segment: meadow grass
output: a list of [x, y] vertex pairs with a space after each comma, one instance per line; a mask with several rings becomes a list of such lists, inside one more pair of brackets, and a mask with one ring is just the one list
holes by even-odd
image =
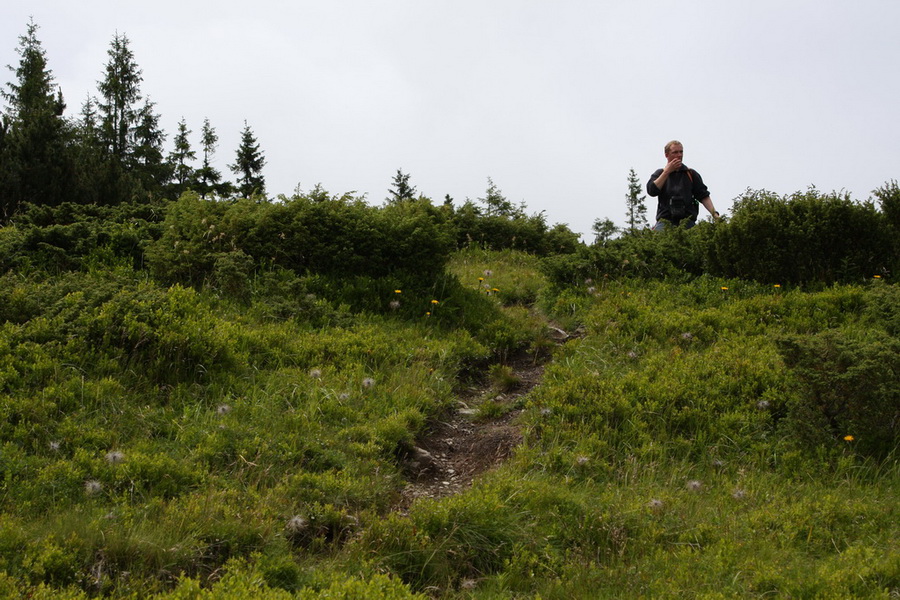
[[[702, 277], [689, 284], [603, 280], [549, 292], [534, 256], [469, 248], [449, 261], [460, 284], [402, 299], [423, 314], [355, 311], [320, 298], [253, 293], [238, 302], [211, 290], [161, 288], [139, 278], [98, 272], [47, 279], [5, 276], [0, 282], [6, 322], [0, 328], [0, 592], [10, 597], [314, 598], [890, 597], [900, 592], [900, 565], [896, 436], [872, 452], [864, 419], [816, 418], [810, 390], [829, 380], [846, 393], [850, 413], [858, 401], [891, 403], [896, 372], [872, 382], [866, 365], [897, 337], [896, 293], [886, 285], [837, 286], [817, 292]], [[397, 458], [434, 417], [453, 404], [460, 376], [483, 370], [513, 349], [541, 345], [546, 318], [580, 327], [584, 334], [555, 349], [542, 383], [521, 400], [524, 443], [507, 463], [454, 497], [418, 501], [406, 513], [393, 510], [405, 481]], [[833, 366], [818, 379], [786, 363], [785, 339], [803, 348], [837, 348], [828, 365], [840, 365], [844, 355], [862, 358], [837, 375]], [[394, 302], [396, 290], [385, 288], [373, 306]], [[492, 368], [498, 387], [511, 376], [501, 364]], [[490, 315], [480, 327], [471, 314]]]

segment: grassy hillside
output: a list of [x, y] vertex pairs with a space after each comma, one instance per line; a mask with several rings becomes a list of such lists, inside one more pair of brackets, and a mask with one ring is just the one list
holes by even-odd
[[[900, 292], [881, 281], [815, 291], [700, 277], [688, 283], [590, 281], [563, 288], [545, 285], [538, 259], [521, 253], [468, 250], [453, 256], [450, 276], [405, 290], [384, 281], [354, 290], [361, 306], [330, 302], [324, 283], [275, 269], [253, 276], [236, 297], [213, 287], [164, 287], [129, 267], [104, 265], [59, 276], [6, 274], [0, 280], [0, 595], [42, 598], [293, 598], [892, 597], [900, 592], [897, 444], [900, 360]], [[573, 334], [555, 353], [542, 382], [515, 407], [525, 440], [512, 459], [461, 494], [394, 511], [406, 478], [400, 460], [434, 419], [455, 406], [459, 388], [477, 380], [516, 349], [534, 352], [550, 347], [544, 320]]]

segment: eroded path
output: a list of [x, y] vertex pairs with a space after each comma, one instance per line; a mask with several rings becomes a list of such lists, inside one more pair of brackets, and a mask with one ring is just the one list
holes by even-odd
[[[505, 364], [510, 367], [517, 384], [509, 391], [499, 392], [489, 383], [467, 389], [459, 396], [456, 408], [437, 421], [420, 437], [411, 453], [402, 460], [408, 479], [396, 509], [405, 512], [414, 501], [423, 498], [440, 498], [458, 493], [469, 487], [477, 476], [503, 462], [521, 442], [522, 434], [516, 418], [520, 415], [519, 400], [540, 383], [548, 356], [538, 358], [524, 353], [508, 359]], [[491, 402], [509, 409], [496, 419], [479, 416], [478, 406], [485, 402]], [[549, 331], [558, 344], [571, 337], [567, 333], [552, 326]]]

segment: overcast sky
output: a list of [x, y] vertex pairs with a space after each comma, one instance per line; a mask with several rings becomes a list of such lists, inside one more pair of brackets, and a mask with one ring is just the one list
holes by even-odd
[[[142, 93], [157, 104], [169, 149], [179, 120], [185, 118], [197, 150], [203, 119], [208, 117], [221, 138], [216, 161], [228, 178], [245, 119], [255, 134], [268, 161], [263, 173], [271, 196], [321, 184], [334, 195], [354, 191], [381, 205], [398, 168], [420, 192], [440, 203], [447, 193], [458, 203], [484, 196], [489, 176], [508, 199], [587, 235], [595, 219], [607, 217], [623, 225], [628, 171], [634, 167], [644, 184], [654, 169], [664, 166], [664, 142], [677, 137], [685, 146], [685, 163], [701, 173], [720, 212], [729, 212], [733, 199], [749, 187], [787, 194], [814, 185], [822, 191], [845, 190], [861, 201], [889, 179], [900, 179], [900, 3], [896, 0], [762, 0], [744, 1], [570, 0], [261, 0], [252, 1], [4, 0], [0, 6], [0, 65], [18, 65], [17, 42], [33, 16], [52, 71], [74, 116], [102, 77], [113, 35], [125, 34], [143, 75]], [[649, 214], [655, 214], [655, 201], [648, 199]], [[4, 84], [15, 75], [5, 70]]]

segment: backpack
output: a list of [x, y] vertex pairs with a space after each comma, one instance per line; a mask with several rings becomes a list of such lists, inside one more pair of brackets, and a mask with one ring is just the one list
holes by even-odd
[[[693, 209], [695, 205], [691, 189], [687, 197], [680, 194], [674, 194], [670, 196], [668, 204], [671, 220], [676, 222], [693, 215]], [[687, 173], [692, 189], [693, 179], [691, 169], [687, 168]]]

